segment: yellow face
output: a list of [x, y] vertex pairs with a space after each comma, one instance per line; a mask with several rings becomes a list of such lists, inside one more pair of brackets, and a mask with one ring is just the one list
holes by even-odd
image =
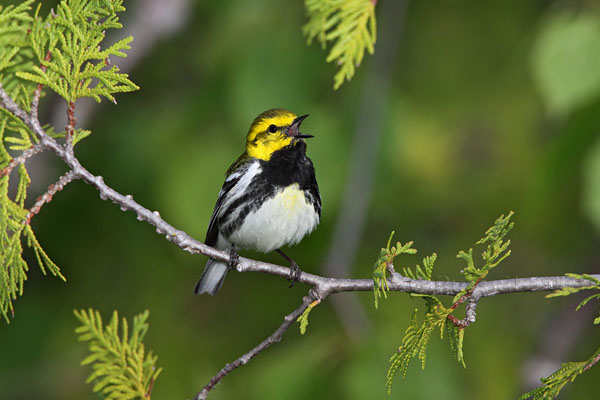
[[257, 117], [252, 124], [247, 135], [246, 152], [251, 157], [268, 161], [273, 153], [291, 144], [294, 139], [286, 134], [286, 130], [298, 116], [284, 109], [273, 109], [264, 112]]

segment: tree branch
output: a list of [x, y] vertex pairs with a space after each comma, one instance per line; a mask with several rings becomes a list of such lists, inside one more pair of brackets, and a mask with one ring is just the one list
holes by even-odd
[[584, 370], [585, 371], [589, 370], [590, 368], [600, 361], [600, 353], [594, 357], [594, 359], [585, 365]]
[[7, 166], [0, 170], [0, 176], [10, 175], [13, 169], [19, 165], [25, 163], [28, 159], [37, 154], [44, 151], [44, 147], [39, 143], [38, 143], [23, 151], [20, 156], [12, 159]]
[[[96, 176], [83, 167], [68, 146], [61, 145], [44, 131], [38, 120], [25, 112], [10, 98], [0, 84], [0, 105], [28, 126], [39, 137], [42, 147], [53, 152], [66, 163], [71, 170], [60, 179], [67, 181], [79, 178], [97, 189], [102, 200], [109, 200], [118, 205], [123, 211], [130, 210], [136, 214], [138, 220], [143, 220], [155, 227], [157, 232], [184, 250], [194, 254], [202, 254], [220, 261], [228, 262], [231, 254], [210, 247], [175, 228], [162, 219], [157, 211], [152, 212], [134, 201], [132, 196], [121, 194], [105, 184], [102, 176]], [[237, 367], [245, 364], [252, 358], [273, 344], [279, 341], [285, 332], [298, 317], [306, 310], [313, 301], [322, 301], [331, 294], [343, 292], [373, 291], [373, 279], [352, 279], [323, 277], [301, 271], [298, 282], [311, 286], [310, 294], [304, 297], [302, 305], [285, 317], [284, 321], [274, 333], [250, 351], [226, 366], [216, 375], [209, 382], [195, 398], [204, 399], [207, 395], [222, 378]], [[590, 282], [565, 276], [520, 278], [478, 282], [468, 297], [467, 314], [465, 324], [475, 322], [475, 306], [481, 298], [510, 293], [521, 292], [551, 291], [568, 287], [577, 288], [590, 286]], [[455, 295], [467, 287], [467, 282], [430, 281], [409, 279], [393, 271], [391, 266], [388, 282], [389, 290], [409, 293], [439, 295]], [[259, 272], [279, 276], [285, 279], [289, 278], [290, 268], [241, 257], [236, 267], [239, 272]], [[600, 279], [600, 274], [591, 276]]]
[[207, 398], [209, 392], [229, 373], [240, 366], [244, 365], [261, 352], [273, 344], [281, 341], [283, 335], [289, 328], [311, 304], [315, 299], [310, 292], [309, 295], [304, 297], [301, 305], [289, 314], [285, 316], [283, 322], [272, 334], [251, 350], [238, 358], [235, 361], [224, 366], [194, 398], [194, 400], [203, 400]]
[[50, 185], [45, 193], [37, 199], [33, 206], [30, 208], [29, 212], [26, 217], [25, 224], [29, 224], [31, 220], [35, 215], [39, 213], [43, 205], [52, 201], [53, 197], [57, 192], [62, 190], [66, 185], [78, 177], [77, 176], [72, 169], [60, 177], [56, 183]]

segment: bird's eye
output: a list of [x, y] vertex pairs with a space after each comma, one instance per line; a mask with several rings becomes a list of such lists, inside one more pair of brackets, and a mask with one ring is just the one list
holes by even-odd
[[273, 124], [268, 127], [268, 131], [271, 133], [273, 133], [277, 132], [277, 127]]

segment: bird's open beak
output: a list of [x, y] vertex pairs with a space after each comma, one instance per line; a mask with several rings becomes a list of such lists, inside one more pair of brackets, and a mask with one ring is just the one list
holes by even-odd
[[296, 118], [289, 127], [287, 131], [287, 135], [290, 137], [299, 138], [311, 138], [315, 136], [308, 134], [304, 134], [299, 131], [299, 128], [303, 120], [307, 117], [308, 117], [308, 114]]

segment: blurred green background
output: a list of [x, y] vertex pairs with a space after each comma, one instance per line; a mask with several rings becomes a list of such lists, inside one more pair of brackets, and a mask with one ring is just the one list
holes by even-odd
[[[302, 128], [316, 137], [308, 143], [324, 202], [320, 229], [287, 253], [306, 271], [322, 274], [341, 207], [355, 199], [343, 197], [350, 168], [375, 171], [367, 213], [354, 259], [347, 275], [370, 278], [372, 263], [393, 229], [399, 241], [414, 240], [420, 256], [398, 259], [398, 267], [417, 264], [423, 256], [438, 252], [437, 279], [460, 279], [457, 251], [470, 248], [499, 215], [514, 209], [513, 254], [488, 279], [600, 272], [600, 7], [596, 1], [455, 0], [401, 3], [378, 2], [378, 42], [375, 56], [366, 58], [353, 80], [333, 92], [334, 65], [324, 63], [326, 53], [317, 44], [307, 47], [300, 28], [305, 22], [304, 3], [269, 0], [202, 2], [161, 3], [153, 17], [169, 16], [170, 7], [183, 7], [162, 36], [138, 49], [150, 33], [136, 35], [130, 55], [141, 51], [129, 74], [142, 90], [117, 97], [118, 106], [103, 101], [80, 124], [94, 133], [75, 149], [83, 164], [117, 190], [134, 198], [192, 236], [202, 240], [226, 169], [242, 151], [245, 134], [252, 119], [267, 108], [282, 107], [309, 116]], [[114, 205], [101, 200], [93, 189], [78, 181], [56, 196], [32, 222], [41, 242], [67, 278], [66, 284], [33, 268], [11, 323], [0, 326], [0, 399], [96, 399], [84, 381], [90, 370], [79, 366], [87, 348], [76, 341], [73, 309], [95, 307], [108, 319], [114, 309], [129, 318], [145, 309], [151, 310], [146, 345], [156, 353], [164, 370], [154, 387], [153, 399], [190, 399], [220, 368], [260, 342], [279, 325], [283, 316], [298, 306], [307, 288], [299, 284], [289, 290], [286, 280], [266, 275], [230, 273], [217, 297], [195, 296], [191, 291], [203, 268], [206, 258], [187, 254]], [[389, 357], [399, 345], [413, 309], [423, 304], [405, 294], [392, 294], [375, 312], [371, 292], [357, 295], [367, 317], [356, 332], [342, 323], [330, 299], [312, 311], [307, 335], [301, 336], [296, 325], [277, 344], [225, 378], [210, 399], [482, 399], [514, 399], [565, 361], [586, 359], [597, 347], [599, 335], [592, 322], [599, 305], [593, 303], [575, 313], [576, 298], [544, 299], [542, 294], [516, 294], [485, 299], [479, 304], [477, 321], [465, 334], [466, 370], [454, 361], [446, 343], [433, 337], [425, 371], [414, 361], [405, 380], [398, 377], [389, 398], [384, 385]], [[582, 375], [563, 392], [563, 399], [590, 399], [599, 397], [600, 366]], [[377, 146], [373, 166], [363, 165], [351, 156], [358, 125]], [[52, 156], [44, 159], [30, 195], [33, 199], [65, 169]], [[122, 19], [126, 29], [144, 16], [154, 2], [130, 1]], [[48, 122], [65, 113], [61, 102], [49, 96], [43, 100], [42, 119]], [[278, 255], [241, 254], [279, 263]], [[160, 23], [141, 24], [150, 31]], [[44, 13], [53, 5], [44, 1]]]

